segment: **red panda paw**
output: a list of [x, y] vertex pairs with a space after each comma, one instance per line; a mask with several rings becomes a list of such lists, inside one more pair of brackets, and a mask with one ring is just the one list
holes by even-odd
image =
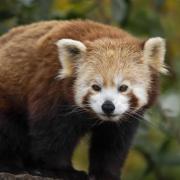
[[39, 173], [35, 175], [39, 176], [48, 177], [56, 178], [60, 179], [59, 178], [63, 180], [89, 180], [89, 178], [87, 174], [83, 171], [79, 171], [72, 169], [66, 169], [60, 170], [62, 169], [56, 170], [46, 170], [42, 169], [44, 170], [40, 170], [36, 171]]
[[65, 176], [64, 180], [68, 179], [66, 180], [89, 180], [89, 178], [87, 174], [83, 171], [78, 171], [74, 170], [73, 172], [68, 172], [66, 178]]
[[90, 175], [90, 180], [120, 180], [120, 177], [116, 177], [108, 174], [101, 174], [103, 175], [97, 174], [99, 175]]

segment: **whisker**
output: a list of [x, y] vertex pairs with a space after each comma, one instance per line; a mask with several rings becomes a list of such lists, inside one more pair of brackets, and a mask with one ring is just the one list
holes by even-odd
[[142, 116], [137, 113], [134, 115], [126, 112], [125, 114], [130, 117], [134, 118], [143, 122], [149, 123], [147, 124], [154, 128], [156, 129], [159, 127], [157, 125], [146, 119]]

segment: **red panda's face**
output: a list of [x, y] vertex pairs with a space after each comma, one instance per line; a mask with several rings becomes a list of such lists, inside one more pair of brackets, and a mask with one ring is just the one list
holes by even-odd
[[111, 84], [107, 85], [101, 74], [93, 75], [89, 76], [89, 82], [85, 78], [81, 78], [76, 81], [75, 88], [75, 99], [77, 104], [81, 107], [91, 111], [95, 112], [97, 116], [104, 120], [110, 120], [114, 121], [118, 120], [127, 113], [138, 110], [142, 107], [147, 104], [148, 98], [148, 89], [146, 85], [141, 82], [135, 82], [130, 80], [123, 75], [123, 73], [119, 73], [111, 80]]
[[[94, 113], [102, 120], [118, 121], [122, 117], [128, 113], [134, 112], [140, 109], [148, 103], [148, 90], [151, 88], [158, 88], [156, 87], [150, 87], [151, 75], [150, 65], [146, 56], [149, 51], [146, 49], [142, 50], [139, 44], [132, 42], [119, 42], [116, 40], [103, 39], [94, 42], [86, 46], [78, 41], [73, 42], [73, 40], [60, 40], [60, 46], [61, 50], [64, 42], [66, 44], [70, 43], [69, 50], [74, 54], [75, 50], [79, 54], [69, 55], [70, 56], [65, 55], [66, 51], [60, 53], [64, 55], [61, 59], [66, 56], [66, 61], [62, 61], [67, 68], [62, 69], [60, 76], [66, 76], [68, 73], [76, 76], [74, 87], [74, 98], [77, 105], [86, 110]], [[73, 64], [66, 64], [69, 58], [75, 58], [77, 55], [78, 61]], [[74, 52], [72, 52], [72, 43], [75, 45]]]

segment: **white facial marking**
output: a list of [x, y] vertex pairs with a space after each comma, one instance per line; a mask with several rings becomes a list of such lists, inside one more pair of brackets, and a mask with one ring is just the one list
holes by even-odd
[[132, 89], [134, 94], [138, 99], [138, 106], [141, 107], [146, 104], [148, 100], [148, 96], [147, 91], [142, 85], [134, 85]]
[[84, 83], [86, 82], [86, 76], [85, 76], [80, 79], [82, 80], [79, 80], [79, 81], [75, 83], [75, 87], [79, 87], [77, 88], [75, 88], [75, 101], [78, 106], [83, 107], [82, 100], [83, 102], [83, 97], [86, 95], [90, 88], [88, 85], [89, 84]]
[[96, 79], [95, 83], [96, 83], [101, 86], [103, 86], [103, 79], [99, 76], [97, 76]]
[[114, 78], [114, 82], [116, 86], [119, 86], [123, 80], [123, 77], [121, 76], [117, 76]]

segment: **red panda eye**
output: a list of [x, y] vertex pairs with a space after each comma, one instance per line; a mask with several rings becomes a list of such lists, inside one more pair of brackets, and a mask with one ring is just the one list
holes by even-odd
[[95, 91], [100, 91], [101, 89], [101, 87], [95, 84], [93, 86], [92, 84], [92, 89]]
[[118, 89], [119, 92], [124, 92], [128, 90], [128, 86], [126, 85], [121, 85]]

